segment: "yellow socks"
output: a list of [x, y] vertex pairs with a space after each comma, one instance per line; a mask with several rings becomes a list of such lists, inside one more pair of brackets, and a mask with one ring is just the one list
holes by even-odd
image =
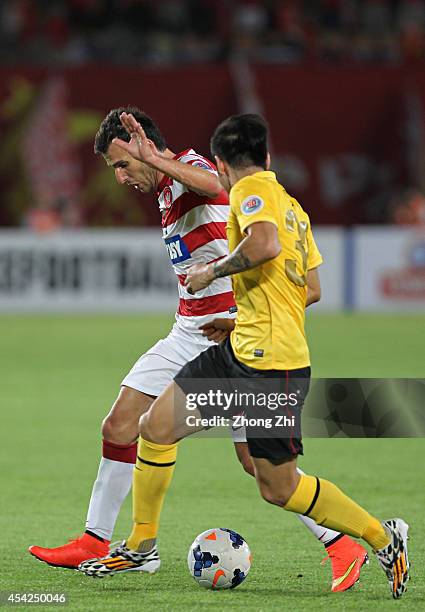
[[177, 444], [169, 445], [158, 445], [140, 438], [138, 445], [138, 455], [133, 477], [133, 517], [134, 523], [132, 532], [126, 543], [129, 548], [141, 552], [147, 552], [154, 546], [158, 530], [160, 515], [163, 503], [173, 475], [177, 452]]
[[370, 516], [370, 521], [362, 536], [363, 539], [371, 545], [374, 550], [378, 550], [387, 546], [391, 540], [388, 534], [381, 524], [379, 520], [372, 516]]
[[390, 539], [380, 522], [346, 495], [332, 483], [324, 479], [320, 479], [312, 476], [302, 475], [297, 488], [286, 505], [284, 509], [309, 516], [318, 524], [357, 537], [361, 537], [375, 549], [383, 548], [389, 543]]
[[[353, 536], [362, 538], [376, 550], [384, 547], [389, 543], [390, 539], [381, 523], [329, 481], [302, 474], [297, 487], [284, 509], [309, 516], [317, 523]], [[160, 445], [139, 439], [137, 460], [133, 478], [133, 514], [134, 524], [132, 532], [126, 543], [130, 549], [145, 552], [149, 551], [155, 544], [162, 506], [173, 475], [177, 452], [177, 444], [169, 445]]]

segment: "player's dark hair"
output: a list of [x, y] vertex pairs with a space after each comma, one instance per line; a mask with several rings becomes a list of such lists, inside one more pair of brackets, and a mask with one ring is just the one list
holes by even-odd
[[267, 144], [267, 137], [268, 129], [266, 121], [259, 115], [255, 114], [241, 114], [232, 116], [223, 121], [216, 129], [211, 139], [210, 144], [212, 155], [218, 157], [234, 168], [242, 168], [254, 165], [266, 169], [266, 162], [268, 149]]
[[95, 154], [106, 154], [109, 147], [112, 141], [116, 137], [128, 142], [130, 141], [130, 137], [120, 121], [120, 116], [122, 112], [131, 113], [140, 124], [144, 130], [148, 139], [152, 140], [159, 151], [164, 151], [167, 147], [166, 142], [158, 127], [152, 119], [138, 108], [132, 106], [128, 106], [111, 110], [103, 120], [95, 137], [94, 150]]

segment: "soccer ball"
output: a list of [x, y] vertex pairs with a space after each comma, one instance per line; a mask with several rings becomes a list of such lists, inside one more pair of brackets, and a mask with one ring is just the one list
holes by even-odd
[[247, 543], [239, 534], [229, 529], [217, 528], [205, 531], [196, 537], [189, 550], [188, 557], [189, 571], [198, 584], [205, 588], [216, 589], [227, 589], [237, 587], [246, 577], [250, 569], [252, 557]]

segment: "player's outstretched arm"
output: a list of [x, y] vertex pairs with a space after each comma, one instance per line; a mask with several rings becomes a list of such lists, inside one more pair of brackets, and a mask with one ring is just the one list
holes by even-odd
[[204, 195], [210, 198], [215, 198], [222, 192], [223, 188], [216, 174], [207, 170], [167, 157], [161, 156], [152, 166], [167, 176], [184, 185], [191, 191], [200, 195]]
[[120, 116], [121, 123], [131, 138], [130, 143], [118, 138], [113, 139], [113, 143], [120, 147], [134, 158], [148, 165], [169, 177], [183, 184], [190, 190], [201, 195], [205, 195], [212, 198], [217, 197], [222, 190], [222, 187], [217, 176], [208, 170], [183, 163], [170, 157], [158, 150], [154, 143], [148, 139], [142, 127], [137, 121], [132, 114], [122, 113]]
[[208, 286], [214, 279], [231, 275], [245, 271], [256, 267], [278, 256], [281, 251], [281, 247], [278, 237], [277, 227], [273, 223], [266, 221], [261, 221], [251, 224], [246, 230], [246, 236], [232, 253], [218, 261], [206, 265], [198, 264], [191, 267], [188, 271], [185, 282], [185, 286], [189, 293], [194, 293]]

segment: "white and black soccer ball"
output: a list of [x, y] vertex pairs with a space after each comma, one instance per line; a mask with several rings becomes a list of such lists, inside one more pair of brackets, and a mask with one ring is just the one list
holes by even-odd
[[216, 528], [205, 531], [196, 537], [189, 550], [188, 557], [188, 567], [193, 578], [204, 588], [216, 589], [224, 589], [235, 588], [244, 581], [250, 569], [252, 556], [247, 543], [238, 533], [229, 529], [221, 528]]

